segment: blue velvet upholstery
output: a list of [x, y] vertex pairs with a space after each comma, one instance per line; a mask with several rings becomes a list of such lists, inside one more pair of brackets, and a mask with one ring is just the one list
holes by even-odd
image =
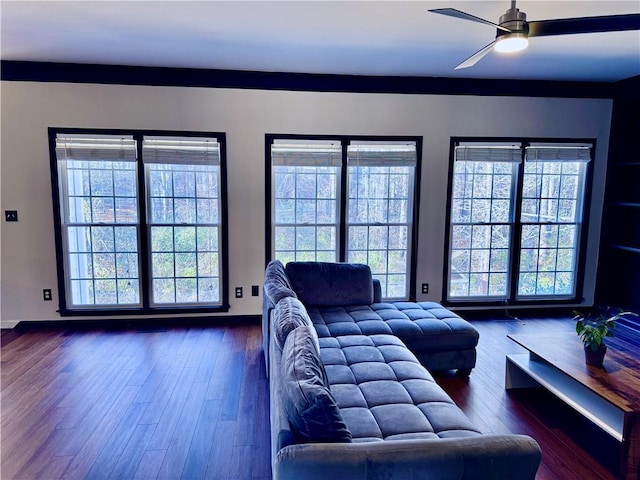
[[283, 298], [296, 298], [296, 294], [292, 289], [283, 265], [279, 260], [274, 260], [269, 263], [265, 270], [265, 277], [263, 287], [262, 316], [262, 321], [263, 349], [266, 366], [269, 362], [269, 353], [268, 340], [270, 336], [270, 325], [271, 313], [276, 304]]
[[296, 294], [292, 288], [282, 263], [278, 260], [274, 260], [268, 264], [265, 270], [264, 292], [275, 306], [281, 298], [292, 297], [296, 298]]
[[291, 297], [286, 297], [281, 299], [274, 308], [274, 312], [272, 324], [273, 333], [277, 344], [281, 350], [284, 346], [286, 339], [290, 332], [301, 326], [305, 326], [312, 327], [313, 325], [304, 306], [298, 299]]
[[[384, 303], [367, 267], [294, 262], [288, 264], [285, 270], [313, 325], [309, 328], [298, 301], [285, 297], [279, 299], [278, 309], [265, 294], [263, 329], [269, 353], [265, 358], [269, 373], [272, 470], [274, 480], [379, 480], [383, 479], [486, 480], [534, 480], [540, 459], [540, 448], [532, 438], [520, 435], [494, 435], [480, 433], [434, 380], [428, 369], [462, 369], [467, 374], [475, 364], [478, 333], [470, 324], [437, 303], [427, 302], [406, 302]], [[282, 350], [275, 332], [278, 328], [289, 330]], [[278, 327], [280, 314], [288, 318]], [[351, 271], [346, 280], [342, 274]]]
[[282, 360], [284, 396], [284, 406], [296, 440], [303, 443], [328, 442], [351, 442], [351, 434], [347, 428], [326, 380], [326, 373], [316, 345], [317, 339], [313, 327], [301, 326], [292, 331], [287, 337], [283, 349]]
[[370, 268], [367, 265], [344, 263], [306, 262], [289, 262], [286, 266], [286, 273], [297, 296], [307, 306], [313, 305], [318, 306], [343, 306], [373, 303], [374, 289]]
[[382, 292], [380, 280], [374, 278], [373, 281], [373, 303], [378, 303], [382, 302]]
[[354, 440], [359, 442], [368, 441], [478, 436], [480, 433], [435, 381], [431, 375], [397, 337], [390, 335], [350, 335], [334, 337], [320, 338], [321, 355], [328, 377], [331, 390]]
[[470, 369], [474, 367], [476, 359], [475, 350], [479, 337], [477, 329], [454, 313], [433, 302], [395, 302], [393, 303], [376, 303], [369, 305], [358, 305], [339, 307], [311, 307], [307, 309], [320, 338], [362, 334], [365, 335], [388, 334], [398, 336], [428, 369], [436, 370], [459, 369]]

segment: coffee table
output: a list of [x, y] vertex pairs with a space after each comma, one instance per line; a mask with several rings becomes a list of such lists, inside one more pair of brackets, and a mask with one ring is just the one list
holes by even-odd
[[546, 335], [512, 334], [507, 336], [530, 352], [506, 355], [505, 389], [537, 387], [545, 388], [621, 443], [620, 478], [627, 480], [638, 480], [640, 471], [640, 350], [633, 345], [616, 340], [616, 348], [609, 347], [602, 369], [585, 364], [583, 347], [577, 335]]

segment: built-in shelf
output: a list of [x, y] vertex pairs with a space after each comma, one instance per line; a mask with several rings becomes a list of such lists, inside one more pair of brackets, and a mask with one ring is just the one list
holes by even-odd
[[632, 247], [621, 245], [613, 244], [609, 244], [608, 247], [613, 248], [618, 250], [622, 250], [640, 254], [640, 248]]
[[628, 84], [631, 88], [614, 99], [607, 165], [605, 200], [602, 213], [602, 226], [594, 302], [603, 305], [620, 305], [634, 310], [640, 311], [640, 239], [640, 158], [637, 144], [640, 133], [636, 119], [640, 110], [639, 83], [637, 78]]
[[630, 202], [612, 202], [608, 205], [614, 206], [629, 207], [636, 208], [640, 208], [640, 203]]

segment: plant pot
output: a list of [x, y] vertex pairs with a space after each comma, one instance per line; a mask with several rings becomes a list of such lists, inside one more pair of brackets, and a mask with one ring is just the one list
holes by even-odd
[[587, 364], [598, 367], [602, 367], [605, 355], [607, 350], [607, 346], [603, 343], [598, 349], [594, 351], [589, 347], [584, 347], [585, 353], [585, 360]]

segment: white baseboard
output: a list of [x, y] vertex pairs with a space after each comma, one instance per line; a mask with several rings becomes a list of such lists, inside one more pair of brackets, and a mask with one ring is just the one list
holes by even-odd
[[0, 320], [0, 328], [5, 329], [12, 329], [20, 322], [16, 321], [4, 320]]

